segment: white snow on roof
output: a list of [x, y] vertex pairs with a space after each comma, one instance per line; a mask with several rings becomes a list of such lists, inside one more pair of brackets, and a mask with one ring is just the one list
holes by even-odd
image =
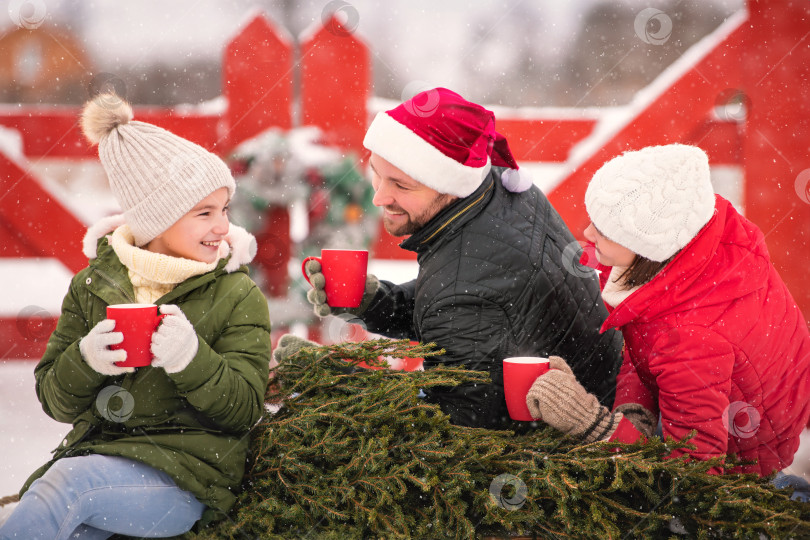
[[0, 152], [4, 153], [12, 160], [18, 163], [25, 163], [25, 158], [23, 152], [23, 143], [22, 136], [18, 130], [0, 125]]
[[605, 111], [593, 132], [571, 149], [568, 164], [570, 172], [575, 170], [592, 155], [606, 144], [612, 137], [636, 118], [656, 99], [665, 92], [679, 79], [687, 73], [730, 35], [748, 20], [747, 10], [742, 9], [729, 17], [713, 32], [688, 49], [685, 53], [669, 66], [649, 85], [635, 94], [629, 105]]
[[221, 95], [209, 100], [193, 104], [186, 103], [174, 105], [173, 108], [175, 113], [189, 115], [196, 114], [218, 116], [225, 114], [228, 109], [228, 99]]
[[55, 258], [26, 258], [22, 259], [0, 258], [0, 280], [3, 284], [3, 293], [0, 299], [0, 317], [15, 317], [22, 313], [28, 316], [56, 316], [60, 314], [62, 300], [67, 292], [72, 275], [71, 271]]

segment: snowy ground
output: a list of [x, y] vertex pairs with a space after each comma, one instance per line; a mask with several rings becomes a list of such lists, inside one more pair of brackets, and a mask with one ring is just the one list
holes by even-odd
[[[3, 442], [0, 446], [0, 497], [15, 494], [34, 470], [49, 460], [51, 450], [57, 447], [70, 428], [68, 424], [60, 424], [46, 415], [42, 410], [35, 394], [33, 372], [36, 362], [29, 360], [1, 360], [0, 366], [0, 432]], [[12, 506], [0, 508], [0, 523]]]

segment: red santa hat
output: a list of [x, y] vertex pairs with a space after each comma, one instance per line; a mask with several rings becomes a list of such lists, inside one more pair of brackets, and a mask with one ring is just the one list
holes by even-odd
[[467, 197], [480, 186], [490, 171], [492, 165], [507, 168], [501, 176], [501, 181], [509, 191], [520, 192], [527, 190], [533, 184], [529, 176], [518, 172], [519, 167], [510, 150], [506, 139], [495, 131], [495, 118], [492, 112], [445, 88], [434, 88], [420, 93], [393, 109], [377, 114], [367, 132], [363, 143], [366, 148], [392, 164], [417, 181], [439, 192], [460, 197]]

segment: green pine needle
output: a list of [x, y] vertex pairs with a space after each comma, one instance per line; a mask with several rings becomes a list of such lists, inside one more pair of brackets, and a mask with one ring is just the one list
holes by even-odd
[[[417, 358], [443, 354], [431, 344], [412, 346], [406, 341], [376, 340], [304, 349], [275, 369], [275, 379], [266, 396], [268, 403], [283, 403], [281, 410], [254, 427], [251, 443], [252, 457], [238, 502], [228, 519], [188, 538], [203, 540], [218, 538], [461, 538], [526, 535], [544, 538], [656, 538], [677, 536], [672, 530], [685, 531], [686, 537], [781, 538], [810, 536], [810, 505], [791, 501], [787, 492], [754, 475], [710, 475], [706, 472], [722, 460], [688, 462], [683, 459], [664, 459], [675, 448], [688, 448], [687, 442], [655, 439], [638, 444], [596, 443], [582, 445], [547, 427], [522, 434], [454, 426], [440, 409], [419, 397], [420, 388], [489, 382], [488, 374], [450, 367], [408, 373], [384, 368], [384, 357]], [[362, 362], [379, 369], [353, 371], [352, 367]]]

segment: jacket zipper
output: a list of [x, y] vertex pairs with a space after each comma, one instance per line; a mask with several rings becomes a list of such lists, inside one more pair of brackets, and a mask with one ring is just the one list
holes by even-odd
[[132, 303], [137, 303], [136, 300], [131, 297], [126, 290], [122, 287], [114, 280], [98, 268], [94, 268], [94, 271], [98, 273], [101, 277], [111, 285], [118, 289], [125, 297], [128, 300]]
[[466, 212], [472, 207], [479, 203], [483, 198], [494, 186], [494, 181], [485, 192], [480, 195], [477, 199], [473, 201], [467, 206], [454, 215], [450, 218], [443, 224], [432, 234], [427, 238], [420, 242], [420, 244], [424, 244], [428, 242], [452, 222], [460, 216]]

